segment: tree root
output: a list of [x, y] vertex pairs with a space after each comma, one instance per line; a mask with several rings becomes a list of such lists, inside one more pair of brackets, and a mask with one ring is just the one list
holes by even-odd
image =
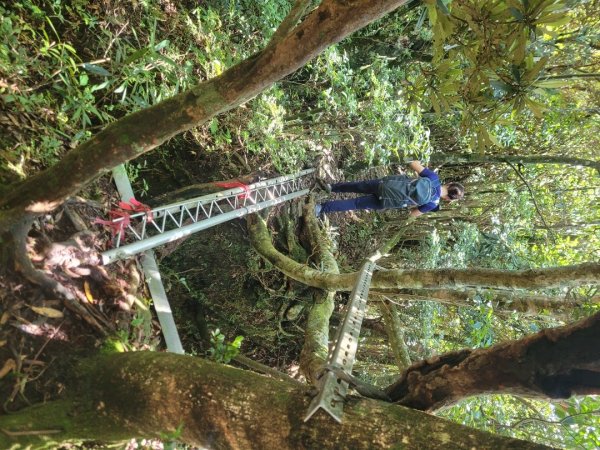
[[17, 268], [24, 277], [31, 282], [39, 286], [42, 290], [51, 295], [55, 295], [64, 299], [65, 306], [83, 319], [99, 333], [104, 336], [108, 334], [104, 327], [80, 304], [75, 294], [61, 283], [46, 275], [43, 271], [36, 269], [28, 255], [27, 250], [27, 236], [33, 221], [29, 220], [20, 224], [10, 229], [14, 244], [14, 258], [17, 264]]

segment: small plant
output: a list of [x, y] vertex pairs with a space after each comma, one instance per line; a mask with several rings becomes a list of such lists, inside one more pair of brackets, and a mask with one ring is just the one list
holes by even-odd
[[225, 336], [221, 333], [219, 329], [211, 330], [211, 348], [208, 350], [209, 358], [217, 362], [228, 364], [237, 354], [238, 356], [241, 344], [243, 340], [243, 336], [238, 336], [230, 343], [225, 342]]

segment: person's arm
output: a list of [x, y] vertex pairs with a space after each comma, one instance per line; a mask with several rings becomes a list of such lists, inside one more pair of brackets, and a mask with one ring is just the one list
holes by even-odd
[[417, 208], [415, 208], [410, 211], [409, 216], [412, 217], [416, 218], [422, 215], [423, 213]]
[[412, 161], [408, 164], [411, 169], [412, 169], [418, 174], [419, 174], [426, 168], [418, 161]]

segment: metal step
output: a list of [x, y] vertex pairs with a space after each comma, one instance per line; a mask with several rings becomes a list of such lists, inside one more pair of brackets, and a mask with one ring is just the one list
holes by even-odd
[[111, 221], [116, 225], [123, 223], [114, 239], [114, 248], [102, 253], [103, 264], [107, 265], [117, 260], [127, 258], [191, 234], [236, 218], [242, 217], [268, 207], [308, 194], [313, 179], [311, 175], [315, 169], [307, 169], [293, 175], [283, 176], [251, 184], [244, 188], [239, 187], [219, 192], [129, 215], [127, 218], [119, 217]]

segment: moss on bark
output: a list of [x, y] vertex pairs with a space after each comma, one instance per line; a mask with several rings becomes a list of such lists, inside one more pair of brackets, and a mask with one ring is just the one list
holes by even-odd
[[[33, 448], [53, 448], [51, 442], [88, 439], [103, 440], [159, 436], [161, 432], [172, 432], [182, 424], [182, 440], [192, 445], [221, 449], [315, 449], [426, 448], [430, 449], [461, 448], [495, 449], [514, 448], [526, 449], [546, 448], [540, 445], [493, 435], [475, 430], [417, 411], [390, 404], [367, 399], [350, 398], [346, 403], [343, 424], [338, 424], [320, 411], [306, 424], [303, 418], [310, 399], [305, 388], [296, 383], [271, 379], [260, 375], [188, 356], [163, 353], [139, 352], [106, 356], [89, 363], [77, 389], [72, 392], [72, 400], [45, 404], [11, 416], [0, 416], [0, 428], [14, 434], [0, 433], [1, 448], [24, 449], [28, 444]], [[22, 436], [13, 435], [26, 430], [62, 430], [54, 434]]]

